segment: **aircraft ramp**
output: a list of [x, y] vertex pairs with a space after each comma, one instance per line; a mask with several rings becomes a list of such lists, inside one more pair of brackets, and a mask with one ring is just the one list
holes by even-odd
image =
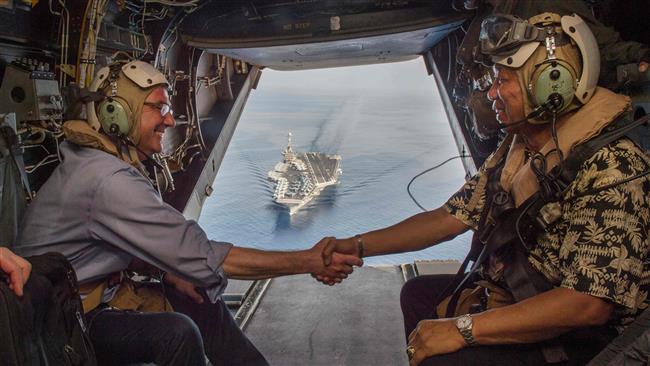
[[[402, 316], [399, 299], [400, 291], [405, 280], [419, 274], [438, 273], [455, 273], [459, 265], [456, 261], [434, 261], [430, 262], [418, 262], [413, 265], [365, 267], [359, 268], [343, 283], [331, 287], [320, 284], [308, 275], [289, 276], [263, 281], [255, 281], [242, 295], [241, 306], [235, 316], [249, 338], [265, 356], [271, 365], [293, 366], [316, 365], [359, 365], [408, 365]], [[231, 281], [225, 296], [233, 299], [235, 289], [242, 289], [245, 281]]]

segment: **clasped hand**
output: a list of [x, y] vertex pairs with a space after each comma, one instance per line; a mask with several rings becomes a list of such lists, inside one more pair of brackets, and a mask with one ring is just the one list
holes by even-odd
[[337, 239], [333, 237], [325, 237], [311, 249], [318, 251], [322, 260], [323, 271], [316, 272], [312, 272], [312, 276], [322, 283], [331, 286], [340, 282], [353, 272], [353, 266], [363, 266], [363, 260], [359, 258], [358, 247], [352, 238], [348, 239]]

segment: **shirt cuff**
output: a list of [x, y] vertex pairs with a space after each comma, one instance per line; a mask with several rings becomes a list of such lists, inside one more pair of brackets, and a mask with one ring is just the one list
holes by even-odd
[[221, 278], [219, 282], [212, 286], [205, 289], [206, 290], [206, 294], [209, 300], [214, 304], [220, 299], [221, 295], [225, 290], [228, 284], [228, 280], [226, 274], [221, 266], [218, 271], [217, 275]]
[[208, 297], [212, 303], [215, 303], [226, 288], [228, 283], [227, 276], [223, 268], [223, 263], [233, 245], [233, 244], [226, 242], [218, 242], [210, 240], [210, 248], [207, 253], [206, 261], [209, 268], [213, 271], [217, 278], [217, 279], [212, 286], [206, 288], [206, 292]]

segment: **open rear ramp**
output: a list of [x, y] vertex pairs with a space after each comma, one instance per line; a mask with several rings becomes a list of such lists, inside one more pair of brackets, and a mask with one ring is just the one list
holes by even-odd
[[258, 307], [246, 325], [245, 332], [272, 365], [407, 365], [403, 324], [399, 301], [399, 295], [404, 279], [400, 266], [358, 268], [344, 283], [331, 287], [322, 285], [308, 275], [292, 276], [272, 279]]

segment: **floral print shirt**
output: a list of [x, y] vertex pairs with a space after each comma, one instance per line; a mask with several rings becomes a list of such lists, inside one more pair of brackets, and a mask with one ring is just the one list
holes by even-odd
[[[548, 228], [537, 235], [537, 244], [531, 251], [528, 258], [534, 268], [544, 275], [553, 285], [570, 289], [608, 300], [617, 305], [609, 323], [620, 331], [649, 306], [648, 293], [650, 289], [650, 261], [648, 254], [650, 247], [650, 177], [646, 175], [641, 178], [600, 190], [598, 189], [643, 173], [650, 168], [650, 158], [630, 140], [622, 138], [600, 149], [583, 164], [560, 204], [562, 214]], [[476, 231], [482, 212], [486, 207], [484, 191], [476, 192], [479, 177], [487, 172], [483, 166], [476, 175], [468, 180], [462, 188], [443, 205], [448, 212]], [[492, 277], [500, 274], [501, 270], [491, 260], [484, 272]], [[479, 194], [477, 203], [469, 207], [469, 202], [475, 194]]]

